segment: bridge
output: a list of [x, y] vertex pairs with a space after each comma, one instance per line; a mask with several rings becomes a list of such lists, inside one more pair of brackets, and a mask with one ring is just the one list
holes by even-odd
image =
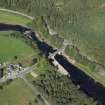
[[58, 68], [58, 72], [59, 72], [64, 75], [69, 75], [69, 74], [63, 67], [63, 65], [62, 67], [56, 59], [55, 58], [56, 53], [57, 54], [61, 54], [61, 52], [57, 51], [53, 53], [49, 53], [49, 54], [48, 58], [54, 60], [52, 62], [54, 65], [55, 66]]

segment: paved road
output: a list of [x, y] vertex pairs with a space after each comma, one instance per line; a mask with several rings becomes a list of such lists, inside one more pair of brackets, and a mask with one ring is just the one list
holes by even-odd
[[2, 83], [10, 79], [14, 79], [22, 76], [23, 75], [24, 75], [34, 70], [35, 70], [35, 66], [31, 66], [33, 67], [28, 67], [23, 70], [19, 71], [16, 71], [10, 74], [7, 75], [9, 76], [4, 76], [4, 77], [0, 79], [0, 83]]
[[1, 8], [0, 9], [2, 11], [4, 11], [16, 14], [20, 15], [32, 20], [35, 18], [33, 17], [28, 15], [17, 11], [7, 9]]

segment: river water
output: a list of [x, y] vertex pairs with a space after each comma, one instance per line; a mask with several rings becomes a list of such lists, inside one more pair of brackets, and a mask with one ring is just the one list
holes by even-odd
[[[97, 105], [105, 105], [105, 87], [99, 83], [97, 82], [89, 76], [84, 73], [84, 72], [73, 65], [66, 59], [67, 58], [63, 56], [65, 55], [62, 55], [56, 54], [55, 58], [65, 69], [66, 70], [69, 72], [70, 76], [70, 78], [75, 85], [79, 85], [81, 90], [85, 92], [87, 95], [91, 97], [95, 100], [99, 101], [100, 104]], [[27, 31], [31, 31], [31, 35], [33, 42], [34, 40], [36, 44], [37, 42], [37, 45], [41, 52], [47, 57], [48, 57], [49, 53], [53, 53], [57, 50], [53, 49], [54, 48], [46, 43], [46, 42], [39, 40], [35, 34], [35, 32], [34, 32], [29, 28], [22, 26], [18, 25], [4, 24], [0, 23], [0, 31], [9, 31], [11, 30], [23, 32]]]

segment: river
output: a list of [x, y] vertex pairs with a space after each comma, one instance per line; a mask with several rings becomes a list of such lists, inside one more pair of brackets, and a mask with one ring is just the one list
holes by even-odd
[[[64, 55], [57, 54], [56, 53], [55, 58], [65, 69], [66, 70], [69, 72], [70, 76], [70, 78], [75, 85], [79, 85], [81, 90], [85, 92], [88, 96], [92, 97], [93, 99], [98, 101], [100, 104], [97, 105], [105, 105], [105, 87], [99, 83], [97, 82], [96, 81], [86, 74], [81, 70], [70, 63], [66, 58], [65, 56], [64, 58]], [[34, 40], [36, 44], [37, 42], [37, 45], [40, 50], [46, 57], [47, 58], [49, 54], [49, 53], [53, 53], [57, 50], [53, 49], [54, 48], [46, 43], [47, 42], [42, 41], [39, 39], [38, 38], [35, 33], [36, 32], [34, 32], [29, 28], [23, 26], [17, 25], [6, 24], [0, 23], [0, 31], [9, 31], [11, 30], [23, 32], [27, 31], [31, 31], [31, 35], [33, 42]]]

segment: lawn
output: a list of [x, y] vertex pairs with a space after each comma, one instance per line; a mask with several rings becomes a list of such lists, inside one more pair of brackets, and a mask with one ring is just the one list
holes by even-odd
[[[34, 102], [36, 98], [36, 94], [34, 94], [32, 90], [27, 86], [23, 80], [19, 79], [15, 79], [13, 82], [8, 85], [5, 85], [3, 89], [1, 90], [0, 91], [0, 105], [41, 105], [40, 102], [36, 103]], [[30, 103], [32, 104], [29, 104]]]
[[32, 21], [27, 18], [20, 15], [19, 15], [12, 13], [0, 10], [0, 23], [4, 23], [15, 24], [25, 25], [26, 27], [27, 24], [31, 22]]
[[6, 37], [12, 32], [0, 32], [0, 62], [8, 61], [14, 58], [14, 56], [21, 57], [19, 58], [24, 57], [26, 58], [27, 56], [27, 58], [32, 55], [34, 55], [34, 53], [35, 53], [33, 48], [30, 47], [32, 46], [30, 46], [23, 41], [22, 40], [11, 37]]

